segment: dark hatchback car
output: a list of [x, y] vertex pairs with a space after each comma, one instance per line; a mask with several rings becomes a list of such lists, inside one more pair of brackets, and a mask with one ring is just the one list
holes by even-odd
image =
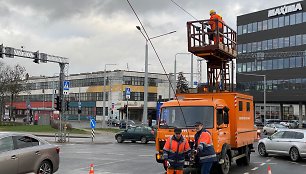
[[131, 127], [125, 130], [120, 132], [115, 135], [115, 139], [116, 139], [118, 143], [121, 143], [125, 141], [130, 141], [134, 142], [139, 141], [144, 144], [145, 144], [149, 141], [155, 141], [154, 130], [153, 132], [152, 128], [145, 126], [138, 126], [136, 127]]
[[126, 129], [126, 125], [128, 121], [128, 127], [132, 127], [135, 126], [135, 122], [132, 120], [127, 120], [129, 121], [125, 120], [120, 120], [119, 124], [119, 128], [122, 129]]
[[110, 126], [115, 126], [115, 127], [119, 126], [119, 120], [115, 119], [110, 119], [107, 121], [107, 125]]

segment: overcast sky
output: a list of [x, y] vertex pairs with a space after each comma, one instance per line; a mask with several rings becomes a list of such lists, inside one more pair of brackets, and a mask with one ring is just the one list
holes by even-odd
[[[25, 50], [34, 51], [38, 50], [45, 53], [69, 58], [69, 73], [72, 74], [88, 72], [103, 71], [105, 64], [118, 64], [115, 66], [108, 66], [107, 70], [121, 69], [135, 71], [144, 71], [145, 40], [135, 26], [140, 25], [137, 19], [126, 0], [0, 0], [0, 41], [6, 46], [18, 48], [24, 47]], [[174, 54], [187, 52], [186, 22], [194, 19], [178, 7], [170, 0], [129, 0], [143, 24], [149, 36], [151, 37], [173, 31], [177, 31], [176, 33], [152, 40], [155, 47], [168, 74], [173, 71]], [[200, 0], [173, 0], [199, 20], [209, 18], [209, 10], [213, 9], [222, 15], [225, 22], [233, 28], [236, 28], [236, 16], [285, 4], [298, 1], [296, 0], [220, 0], [216, 1]], [[32, 76], [44, 75], [51, 76], [56, 73], [59, 73], [59, 65], [52, 63], [43, 64], [45, 63], [35, 64], [30, 59], [14, 58], [15, 59], [6, 58], [2, 60], [8, 64], [20, 64], [25, 67], [28, 73]], [[160, 64], [151, 47], [149, 45], [149, 72], [163, 72]], [[190, 60], [188, 55], [180, 55], [178, 58], [178, 71], [182, 71], [187, 72], [190, 65]]]

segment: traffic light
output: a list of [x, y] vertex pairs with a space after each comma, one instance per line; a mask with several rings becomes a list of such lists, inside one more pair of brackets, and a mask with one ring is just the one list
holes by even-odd
[[69, 105], [70, 101], [68, 100], [66, 100], [66, 111], [69, 111]]
[[34, 61], [32, 62], [39, 64], [39, 51], [33, 53], [34, 57]]
[[127, 105], [124, 105], [123, 112], [124, 113], [126, 114], [127, 112]]
[[55, 103], [55, 109], [59, 111], [63, 110], [62, 109], [61, 105], [62, 107], [62, 102], [60, 98], [60, 96], [56, 96], [55, 101], [54, 105]]
[[81, 114], [82, 112], [81, 108], [78, 109], [78, 114]]

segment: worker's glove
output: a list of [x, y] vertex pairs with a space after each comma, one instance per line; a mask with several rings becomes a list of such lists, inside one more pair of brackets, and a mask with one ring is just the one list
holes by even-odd
[[167, 161], [167, 167], [170, 167], [170, 163], [171, 162]]

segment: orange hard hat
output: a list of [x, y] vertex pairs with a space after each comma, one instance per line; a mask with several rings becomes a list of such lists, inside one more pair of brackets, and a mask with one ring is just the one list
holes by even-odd
[[214, 13], [216, 13], [216, 11], [212, 9], [211, 11], [210, 9], [210, 15]]

